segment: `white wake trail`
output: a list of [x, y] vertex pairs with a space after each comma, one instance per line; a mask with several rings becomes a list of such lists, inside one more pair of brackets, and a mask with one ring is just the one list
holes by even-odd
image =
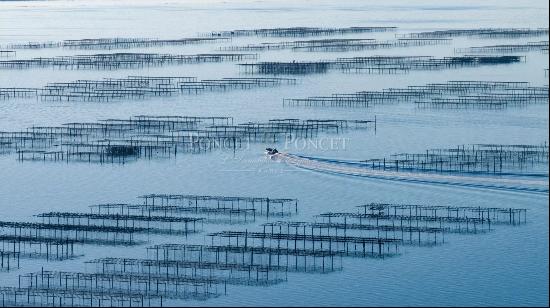
[[548, 194], [548, 180], [517, 178], [512, 178], [494, 177], [474, 175], [451, 175], [417, 172], [405, 172], [374, 170], [373, 169], [347, 165], [342, 163], [317, 160], [314, 158], [303, 157], [287, 153], [279, 153], [272, 156], [272, 158], [300, 168], [328, 173], [356, 176], [382, 179], [389, 180], [450, 185], [481, 188], [506, 190], [544, 193]]

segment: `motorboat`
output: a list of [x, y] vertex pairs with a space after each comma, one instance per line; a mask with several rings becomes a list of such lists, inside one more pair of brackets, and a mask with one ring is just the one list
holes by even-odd
[[277, 149], [273, 148], [266, 148], [266, 154], [272, 156], [270, 155], [274, 155], [279, 153]]

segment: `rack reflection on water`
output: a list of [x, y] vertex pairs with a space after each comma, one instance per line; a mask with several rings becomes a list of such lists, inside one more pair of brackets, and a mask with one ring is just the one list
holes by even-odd
[[525, 56], [509, 55], [463, 55], [465, 56], [436, 58], [431, 56], [379, 56], [340, 58], [333, 60], [310, 61], [274, 62], [240, 63], [238, 64], [243, 72], [248, 74], [285, 75], [298, 75], [326, 73], [335, 70], [343, 72], [350, 72], [372, 74], [387, 74], [406, 73], [416, 70], [434, 70], [453, 69], [467, 67], [475, 67], [487, 65], [499, 65], [525, 62]]
[[283, 119], [272, 119], [266, 122], [248, 122], [234, 125], [231, 117], [142, 116], [125, 119], [109, 119], [96, 122], [67, 123], [60, 126], [46, 127], [34, 126], [24, 131], [8, 132], [0, 132], [0, 146], [3, 152], [8, 153], [15, 150], [20, 161], [32, 160], [53, 161], [75, 161], [101, 163], [123, 163], [142, 158], [174, 157], [182, 153], [203, 153], [218, 149], [235, 151], [248, 143], [278, 142], [300, 138], [308, 139], [315, 138], [321, 134], [339, 134], [349, 130], [376, 129], [376, 119], [370, 120], [315, 119], [303, 120], [291, 118]]
[[443, 83], [432, 83], [421, 86], [409, 86], [405, 88], [390, 88], [379, 91], [363, 91], [352, 93], [340, 93], [329, 96], [316, 96], [304, 98], [283, 99], [283, 106], [295, 107], [299, 106], [310, 107], [372, 107], [384, 104], [393, 104], [403, 102], [413, 102], [419, 109], [438, 108], [459, 108], [472, 107], [477, 108], [500, 109], [508, 107], [524, 106], [532, 104], [548, 104], [548, 86], [531, 86], [529, 82], [475, 81], [450, 81]]
[[[101, 306], [115, 303], [122, 306], [138, 304], [162, 305], [168, 300], [204, 300], [228, 294], [228, 285], [239, 285], [253, 287], [268, 287], [288, 281], [287, 273], [327, 274], [343, 270], [342, 257], [383, 259], [400, 255], [398, 247], [444, 245], [444, 233], [467, 234], [483, 234], [493, 231], [495, 226], [520, 226], [527, 222], [526, 209], [510, 208], [487, 208], [471, 206], [444, 206], [371, 203], [356, 207], [358, 212], [324, 213], [317, 216], [322, 222], [277, 221], [263, 223], [258, 231], [221, 231], [208, 234], [211, 244], [166, 243], [147, 246], [145, 258], [110, 257], [93, 259], [84, 262], [95, 266], [95, 270], [90, 272], [77, 272], [42, 270], [38, 272], [19, 275], [19, 286], [0, 288], [3, 306], [32, 304], [64, 306], [78, 304], [84, 306]], [[205, 203], [232, 202], [247, 203], [254, 202], [265, 203], [272, 199], [295, 204], [296, 199], [278, 199], [235, 197], [151, 194], [142, 196], [146, 201], [142, 210], [147, 209], [153, 201], [162, 202], [161, 206], [175, 206], [168, 203], [187, 204], [191, 208], [198, 208], [198, 202]], [[95, 210], [127, 212], [123, 214], [90, 214], [110, 216], [117, 221], [135, 208], [124, 205], [92, 206]], [[150, 212], [148, 224], [156, 224], [168, 216], [157, 216]]]

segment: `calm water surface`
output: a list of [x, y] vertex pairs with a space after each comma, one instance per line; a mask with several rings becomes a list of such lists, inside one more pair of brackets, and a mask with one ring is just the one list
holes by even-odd
[[[383, 202], [528, 208], [528, 224], [520, 227], [500, 226], [490, 234], [450, 236], [446, 244], [433, 248], [403, 247], [401, 256], [387, 260], [343, 259], [343, 271], [323, 275], [289, 273], [287, 282], [271, 287], [228, 286], [228, 295], [202, 302], [188, 302], [193, 305], [503, 305], [548, 305], [548, 241], [548, 194], [517, 193], [421, 184], [410, 184], [325, 174], [302, 170], [267, 159], [263, 154], [264, 144], [253, 144], [238, 152], [219, 151], [198, 155], [180, 155], [175, 159], [142, 160], [122, 165], [99, 165], [83, 163], [18, 162], [13, 155], [0, 156], [0, 220], [29, 220], [30, 216], [47, 211], [87, 211], [90, 204], [113, 202], [137, 202], [136, 196], [146, 193], [175, 193], [283, 197], [299, 198], [299, 214], [294, 220], [309, 220], [314, 215], [328, 211], [352, 211], [354, 206], [369, 202]], [[548, 140], [548, 104], [502, 110], [419, 110], [407, 103], [371, 108], [283, 108], [282, 98], [316, 96], [456, 80], [528, 81], [537, 86], [549, 84], [542, 68], [548, 68], [548, 55], [529, 51], [526, 63], [392, 75], [329, 74], [300, 76], [298, 85], [135, 101], [100, 103], [56, 103], [20, 100], [0, 101], [0, 130], [18, 130], [34, 125], [57, 125], [68, 122], [127, 117], [142, 114], [175, 115], [232, 115], [237, 122], [256, 121], [285, 117], [307, 118], [371, 119], [377, 115], [377, 131], [352, 131], [334, 137], [347, 139], [345, 148], [327, 149], [291, 144], [285, 150], [299, 154], [348, 159], [379, 157], [401, 152], [422, 152], [426, 149], [476, 143], [540, 143]], [[467, 1], [443, 3], [436, 1], [318, 1], [252, 1], [203, 3], [167, 1], [140, 1], [129, 8], [123, 4], [105, 1], [47, 2], [0, 2], [0, 45], [19, 42], [108, 37], [144, 37], [177, 38], [194, 36], [199, 32], [245, 28], [300, 26], [398, 26], [398, 33], [451, 28], [504, 27], [548, 27], [548, 3], [544, 1]], [[235, 63], [217, 63], [109, 71], [40, 69], [0, 70], [0, 87], [39, 87], [48, 82], [134, 75], [195, 76], [202, 78], [236, 77], [241, 75]], [[505, 43], [507, 39], [456, 38], [451, 45], [387, 49], [340, 53], [315, 53], [284, 51], [260, 53], [260, 60], [310, 60], [382, 54], [452, 56], [455, 48]], [[145, 247], [111, 248], [84, 247], [85, 257], [65, 262], [24, 262], [21, 270], [0, 274], [0, 285], [14, 285], [18, 274], [41, 269], [81, 270], [83, 260], [104, 256], [122, 256], [145, 257]], [[191, 54], [214, 51], [221, 46], [285, 40], [284, 38], [235, 38], [229, 43], [157, 48], [138, 48], [131, 51]], [[94, 53], [98, 51], [43, 49], [17, 51], [17, 58]], [[188, 238], [172, 238], [165, 241], [203, 243], [207, 238], [202, 234]], [[367, 33], [348, 37], [391, 39], [395, 33]], [[207, 225], [207, 231], [240, 227]], [[539, 40], [527, 37], [513, 42]]]

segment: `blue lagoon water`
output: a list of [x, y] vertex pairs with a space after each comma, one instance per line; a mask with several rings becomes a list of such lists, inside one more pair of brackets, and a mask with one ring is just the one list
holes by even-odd
[[[266, 158], [262, 149], [273, 144], [250, 144], [236, 151], [218, 150], [199, 155], [185, 154], [169, 159], [142, 159], [124, 164], [103, 164], [18, 161], [14, 155], [0, 155], [0, 220], [30, 221], [38, 213], [50, 211], [89, 211], [88, 205], [113, 202], [137, 202], [136, 196], [148, 193], [286, 197], [299, 199], [299, 213], [292, 220], [306, 221], [323, 212], [352, 211], [355, 206], [370, 202], [516, 208], [527, 208], [527, 224], [519, 226], [496, 226], [494, 232], [478, 235], [449, 235], [444, 245], [433, 247], [401, 247], [399, 257], [384, 259], [342, 258], [342, 271], [324, 274], [288, 273], [286, 282], [269, 287], [229, 286], [226, 295], [204, 301], [166, 300], [165, 305], [245, 305], [306, 306], [315, 305], [384, 306], [402, 305], [548, 306], [549, 274], [548, 194], [506, 191], [400, 182], [336, 175], [302, 169]], [[451, 80], [527, 81], [536, 86], [547, 85], [548, 53], [528, 52], [524, 63], [428, 71], [412, 71], [406, 74], [362, 74], [335, 72], [298, 76], [296, 85], [156, 98], [136, 101], [130, 100], [107, 102], [47, 102], [36, 100], [0, 100], [0, 131], [22, 130], [34, 125], [55, 125], [145, 114], [160, 115], [233, 116], [236, 123], [282, 118], [377, 119], [377, 131], [350, 131], [333, 137], [345, 143], [345, 147], [330, 149], [295, 143], [277, 145], [289, 152], [313, 156], [357, 160], [406, 152], [422, 153], [427, 149], [479, 143], [512, 144], [539, 144], [548, 140], [548, 104], [537, 104], [501, 110], [476, 110], [416, 109], [413, 104], [401, 103], [364, 108], [312, 108], [283, 106], [282, 99], [404, 87]], [[0, 2], [0, 46], [22, 42], [108, 37], [136, 37], [183, 38], [209, 31], [298, 26], [346, 27], [353, 26], [398, 26], [397, 34], [444, 29], [515, 27], [526, 28], [548, 27], [548, 3], [544, 1], [394, 1], [127, 1], [32, 1]], [[194, 76], [203, 79], [243, 76], [235, 62], [218, 63], [172, 65], [135, 69], [107, 70], [69, 70], [45, 68], [18, 70], [0, 70], [0, 87], [40, 87], [50, 82], [123, 77], [131, 75], [168, 76]], [[297, 52], [288, 50], [259, 52], [259, 61], [314, 60], [373, 55], [414, 55], [453, 56], [455, 48], [509, 43], [510, 39], [483, 39], [458, 37], [449, 45], [444, 45], [340, 52]], [[74, 271], [94, 268], [82, 262], [89, 259], [108, 256], [146, 257], [145, 245], [134, 247], [82, 247], [83, 257], [66, 261], [22, 260], [21, 269], [0, 273], [0, 286], [17, 285], [17, 275], [42, 269]], [[241, 37], [225, 43], [139, 48], [130, 51], [190, 54], [214, 52], [220, 46], [291, 40], [286, 38]], [[244, 226], [205, 225], [205, 232], [187, 237], [151, 238], [150, 242], [208, 243], [206, 233], [218, 230], [240, 229]], [[54, 49], [17, 50], [17, 59], [93, 53], [97, 50]], [[392, 39], [396, 32], [355, 34], [344, 37]], [[540, 38], [518, 38], [512, 42], [529, 42]], [[261, 220], [245, 227], [253, 229]]]

